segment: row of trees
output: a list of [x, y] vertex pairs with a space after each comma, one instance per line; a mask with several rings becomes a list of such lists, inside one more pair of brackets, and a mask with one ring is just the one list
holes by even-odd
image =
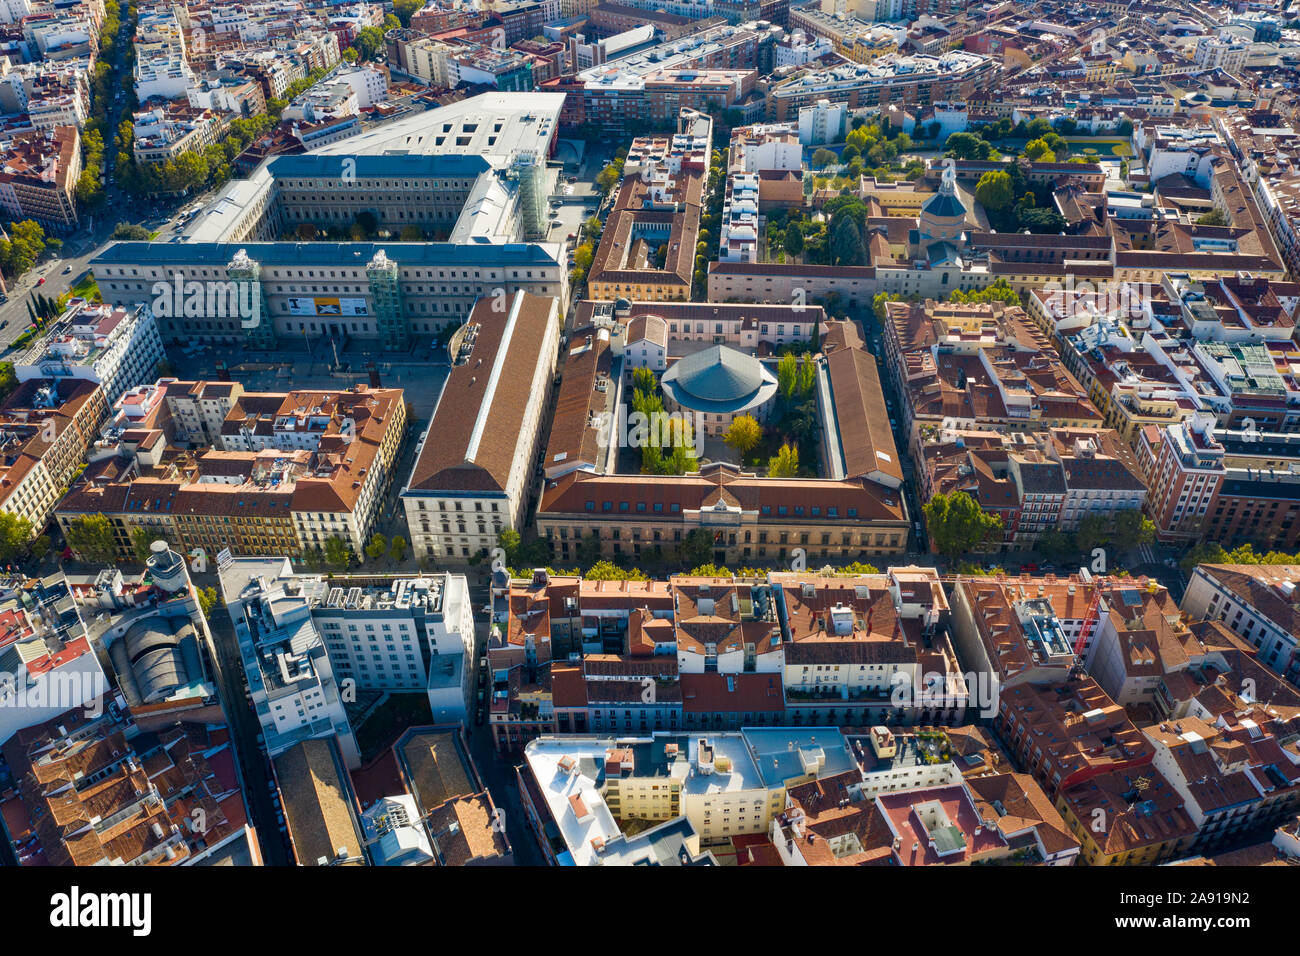
[[[124, 189], [134, 193], [183, 193], [223, 184], [231, 177], [233, 161], [256, 139], [275, 127], [286, 102], [273, 100], [268, 103], [268, 114], [232, 120], [220, 141], [207, 146], [202, 152], [188, 152], [160, 163], [135, 163], [132, 153], [133, 135], [131, 122], [125, 119], [119, 127], [117, 165], [118, 175]], [[316, 71], [315, 79], [305, 78], [293, 85], [311, 85], [324, 71]]]
[[[1001, 302], [1011, 305], [1021, 305], [1021, 296], [1003, 279], [999, 279], [982, 289], [965, 290], [955, 289], [947, 296], [947, 301], [966, 304], [975, 303]], [[877, 322], [884, 323], [887, 314], [886, 303], [900, 301], [919, 301], [920, 295], [914, 294], [905, 297], [895, 293], [881, 292], [873, 296], [872, 306]]]
[[[118, 548], [112, 522], [104, 514], [92, 514], [76, 518], [69, 523], [66, 536], [66, 544], [85, 561], [109, 564], [117, 562]], [[355, 557], [349, 544], [342, 538], [335, 536], [326, 540], [321, 548], [313, 548], [304, 553], [304, 562], [314, 571], [329, 569], [346, 569]], [[410, 546], [404, 537], [396, 535], [390, 540], [375, 532], [367, 544], [364, 552], [371, 560], [390, 559], [393, 563], [403, 562]], [[145, 562], [150, 555], [151, 544], [156, 540], [166, 540], [166, 535], [156, 530], [143, 527], [135, 527], [130, 536], [132, 550], [138, 561]]]
[[[641, 473], [657, 475], [682, 475], [700, 470], [694, 447], [695, 435], [688, 421], [679, 417], [666, 418], [663, 398], [657, 378], [652, 370], [640, 368], [633, 371], [633, 395], [631, 401], [633, 411], [641, 414], [648, 425], [644, 433], [636, 436], [641, 452]], [[666, 422], [666, 428], [658, 427], [658, 422]]]
[[1097, 548], [1109, 549], [1118, 554], [1129, 551], [1139, 546], [1155, 542], [1155, 524], [1138, 510], [1123, 510], [1110, 515], [1090, 515], [1083, 518], [1073, 533], [1052, 528], [1040, 534], [1035, 547], [1040, 553], [1057, 558], [1091, 554]]
[[1188, 576], [1198, 564], [1215, 564], [1288, 565], [1300, 564], [1300, 553], [1291, 554], [1274, 550], [1258, 554], [1250, 542], [1227, 552], [1219, 543], [1202, 543], [1191, 548], [1180, 561], [1180, 566]]
[[707, 299], [707, 266], [709, 261], [717, 261], [718, 249], [714, 237], [720, 234], [722, 208], [725, 198], [725, 172], [729, 150], [725, 148], [711, 152], [709, 173], [707, 179], [704, 206], [700, 223], [700, 231], [697, 237], [697, 252], [693, 274], [692, 300], [703, 301]]
[[[950, 558], [956, 558], [1000, 540], [1005, 524], [1000, 516], [986, 512], [972, 496], [961, 490], [947, 494], [941, 493], [933, 496], [923, 509], [931, 541], [940, 553]], [[1034, 549], [1050, 557], [1065, 557], [1073, 555], [1089, 555], [1097, 548], [1110, 549], [1119, 554], [1154, 541], [1156, 528], [1153, 523], [1138, 510], [1122, 510], [1108, 515], [1090, 515], [1081, 519], [1075, 532], [1065, 532], [1053, 527], [1039, 535]]]
[[580, 230], [581, 244], [574, 250], [574, 263], [570, 273], [570, 282], [575, 288], [584, 281], [593, 261], [596, 248], [603, 230], [603, 224], [597, 216], [593, 215], [584, 222]]

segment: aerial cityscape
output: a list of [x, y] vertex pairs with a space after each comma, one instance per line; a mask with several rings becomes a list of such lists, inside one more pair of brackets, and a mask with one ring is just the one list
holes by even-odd
[[[390, 0], [0, 0], [0, 864], [28, 868], [546, 866], [1170, 867], [1174, 874], [1300, 865], [1300, 0]], [[99, 905], [64, 878], [51, 925], [106, 926]], [[1204, 928], [1251, 926], [1220, 892]]]

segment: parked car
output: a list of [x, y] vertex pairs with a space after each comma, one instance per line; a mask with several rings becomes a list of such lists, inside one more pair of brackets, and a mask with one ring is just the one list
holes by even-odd
[[37, 280], [36, 285], [39, 286], [44, 284], [46, 280], [44, 276], [42, 276]]

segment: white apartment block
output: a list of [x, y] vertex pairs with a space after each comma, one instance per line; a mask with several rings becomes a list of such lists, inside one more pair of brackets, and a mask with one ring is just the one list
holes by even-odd
[[155, 369], [164, 356], [161, 338], [153, 315], [147, 303], [128, 309], [74, 300], [64, 314], [24, 351], [12, 359], [18, 381], [33, 379], [80, 378], [98, 383], [103, 389], [105, 402], [111, 407], [130, 388], [153, 381]]
[[468, 709], [474, 640], [473, 606], [466, 577], [446, 572], [415, 576], [356, 577], [297, 574], [277, 561], [263, 562], [278, 569], [278, 576], [260, 575], [270, 592], [282, 587], [286, 593], [301, 598], [309, 608], [312, 625], [324, 644], [334, 672], [341, 686], [350, 680], [357, 690], [428, 694], [435, 721], [465, 722]]
[[383, 71], [368, 66], [357, 66], [350, 69], [339, 70], [333, 77], [331, 82], [347, 84], [352, 90], [358, 107], [362, 109], [370, 108], [386, 99], [388, 87], [387, 79]]
[[180, 46], [167, 44], [141, 50], [141, 45], [137, 44], [138, 57], [134, 69], [134, 86], [137, 100], [142, 103], [155, 96], [170, 100], [185, 97], [187, 89], [197, 82]]
[[325, 643], [314, 625], [309, 600], [291, 583], [293, 577], [289, 559], [234, 559], [220, 570], [223, 593], [235, 630], [252, 704], [262, 729], [265, 749], [272, 758], [304, 740], [336, 737], [345, 762], [350, 769], [360, 765], [360, 753], [344, 706], [345, 698], [355, 694], [356, 684], [339, 682]]
[[1292, 630], [1300, 578], [1300, 565], [1218, 565], [1202, 564], [1192, 573], [1180, 607], [1195, 619], [1220, 620], [1229, 630], [1258, 648], [1258, 661], [1300, 686], [1300, 635]]
[[841, 103], [832, 104], [829, 100], [819, 100], [815, 105], [801, 108], [799, 112], [799, 140], [802, 145], [811, 146], [838, 142], [843, 139], [848, 108], [847, 104]]

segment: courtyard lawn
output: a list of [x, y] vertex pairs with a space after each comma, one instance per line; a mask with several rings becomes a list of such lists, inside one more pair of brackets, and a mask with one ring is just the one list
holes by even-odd
[[79, 297], [96, 302], [103, 301], [94, 276], [87, 272], [68, 290], [68, 294], [73, 297]]
[[1132, 149], [1126, 141], [1116, 138], [1066, 137], [1065, 140], [1071, 151], [1071, 156], [1080, 156], [1090, 160], [1109, 158], [1121, 159], [1133, 157]]

